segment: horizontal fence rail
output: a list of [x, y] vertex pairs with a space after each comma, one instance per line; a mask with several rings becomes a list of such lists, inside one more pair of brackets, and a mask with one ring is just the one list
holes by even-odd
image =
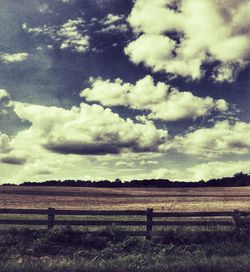
[[48, 210], [50, 209], [52, 209], [55, 215], [87, 215], [112, 216], [124, 216], [128, 215], [138, 216], [142, 216], [147, 214], [147, 211], [143, 210], [118, 210], [114, 211], [108, 210], [58, 210], [51, 208], [50, 207], [47, 211], [46, 209], [0, 209], [0, 214], [39, 214], [48, 214]]
[[[151, 240], [152, 236], [163, 232], [155, 231], [154, 232], [153, 227], [176, 226], [195, 226], [200, 227], [217, 226], [232, 227], [237, 233], [243, 228], [250, 228], [250, 212], [234, 210], [235, 211], [217, 212], [154, 212], [153, 209], [141, 210], [122, 210], [118, 211], [106, 210], [59, 210], [52, 208], [47, 209], [0, 209], [0, 225], [19, 225], [42, 226], [47, 226], [47, 228], [52, 228], [57, 225], [84, 226], [122, 226], [145, 227], [145, 231], [134, 231], [128, 230], [123, 232], [130, 236], [145, 236], [147, 240]], [[108, 220], [101, 219], [97, 220], [93, 219], [82, 219], [74, 220], [70, 219], [66, 220], [57, 219], [56, 216], [91, 216], [96, 218], [105, 216], [116, 217], [112, 220], [108, 219]], [[46, 215], [48, 219], [19, 219], [3, 218], [9, 215]], [[143, 216], [142, 220], [135, 219], [130, 216]], [[88, 231], [88, 233], [93, 233], [96, 231]]]

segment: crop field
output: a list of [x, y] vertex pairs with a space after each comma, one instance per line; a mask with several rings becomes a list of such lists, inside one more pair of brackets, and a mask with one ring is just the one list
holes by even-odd
[[[0, 262], [1, 272], [20, 271], [26, 272], [41, 271], [47, 272], [58, 271], [121, 272], [149, 272], [153, 271], [166, 272], [222, 271], [227, 272], [248, 272], [250, 268], [249, 232], [246, 228], [243, 232], [236, 233], [234, 225], [225, 227], [217, 225], [205, 227], [194, 226], [180, 227], [154, 225], [152, 230], [159, 233], [152, 237], [151, 241], [146, 240], [145, 236], [137, 237], [129, 237], [124, 231], [146, 231], [145, 225], [114, 228], [108, 228], [100, 226], [79, 226], [67, 227], [56, 226], [48, 229], [46, 225], [23, 228], [18, 225], [4, 225], [0, 226]], [[155, 211], [187, 212], [192, 211], [229, 211], [233, 210], [250, 211], [250, 187], [217, 188], [94, 188], [46, 187], [5, 187], [0, 187], [0, 208], [46, 209], [52, 207], [57, 209], [96, 210], [145, 210], [152, 207]], [[47, 220], [47, 215], [0, 214], [0, 219], [29, 220]], [[56, 215], [56, 220], [97, 220], [93, 215]], [[145, 216], [126, 216], [122, 216], [122, 221], [133, 220], [146, 220]], [[98, 220], [120, 220], [119, 216], [99, 216]], [[211, 217], [202, 220], [232, 220], [232, 217], [219, 219]], [[195, 218], [181, 218], [181, 220], [200, 220]], [[180, 220], [172, 218], [166, 220]], [[88, 230], [91, 234], [85, 234]], [[160, 221], [166, 218], [159, 218]]]
[[250, 210], [250, 187], [236, 187], [222, 188], [218, 187], [202, 188], [94, 188], [72, 187], [26, 187], [2, 186], [0, 189], [0, 208], [19, 208], [42, 209], [50, 207], [61, 209], [114, 210], [137, 210], [149, 208], [160, 211], [229, 211], [237, 209], [243, 211]]

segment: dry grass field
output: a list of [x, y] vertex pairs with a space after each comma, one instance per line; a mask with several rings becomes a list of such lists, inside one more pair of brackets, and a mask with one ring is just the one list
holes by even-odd
[[132, 210], [151, 208], [161, 211], [228, 211], [236, 209], [241, 210], [250, 210], [250, 187], [236, 187], [222, 188], [216, 187], [212, 188], [106, 188], [48, 187], [14, 187], [2, 186], [0, 189], [0, 208], [33, 208], [33, 209], [53, 207], [59, 209], [86, 209], [121, 210], [125, 209]]
[[[250, 268], [249, 231], [241, 232], [235, 236], [234, 225], [228, 227], [218, 226], [204, 227], [196, 226], [180, 227], [154, 226], [153, 230], [161, 233], [151, 241], [147, 241], [144, 237], [130, 237], [122, 235], [122, 231], [145, 231], [145, 226], [128, 226], [116, 228], [107, 228], [100, 226], [80, 226], [61, 228], [57, 226], [51, 229], [47, 229], [47, 225], [23, 228], [18, 225], [4, 225], [0, 227], [0, 252], [0, 271], [6, 272], [13, 271], [32, 272], [38, 271], [51, 272], [73, 271], [106, 272], [111, 271], [118, 272], [150, 272], [154, 271], [163, 272], [197, 272], [201, 271], [248, 272]], [[58, 209], [117, 210], [136, 210], [150, 208], [160, 211], [211, 211], [250, 210], [250, 187], [220, 188], [117, 188], [81, 188], [59, 187], [15, 187], [0, 187], [0, 208], [15, 208], [46, 209], [51, 206]], [[119, 216], [102, 217], [94, 218], [87, 216], [56, 215], [56, 220], [121, 220]], [[0, 214], [0, 219], [29, 220], [34, 219], [47, 220], [47, 215]], [[132, 220], [140, 220], [145, 221], [145, 216], [122, 216], [123, 221]], [[218, 220], [232, 220], [232, 218], [222, 218]], [[92, 234], [87, 234], [81, 231], [92, 231]], [[202, 218], [202, 220], [217, 220], [217, 218], [211, 219]], [[184, 218], [181, 220], [192, 220], [189, 218]], [[168, 218], [168, 221], [176, 219]]]

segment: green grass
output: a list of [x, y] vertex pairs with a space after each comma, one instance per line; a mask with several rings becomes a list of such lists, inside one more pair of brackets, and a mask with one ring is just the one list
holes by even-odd
[[48, 231], [44, 230], [34, 231], [28, 229], [18, 230], [10, 230], [6, 235], [1, 237], [0, 244], [0, 272], [12, 272], [16, 271], [25, 272], [65, 272], [69, 271], [76, 272], [150, 272], [154, 271], [161, 272], [211, 272], [250, 272], [250, 237], [249, 232], [242, 233], [238, 236], [233, 233], [214, 233], [210, 232], [198, 233], [192, 235], [188, 232], [181, 231], [176, 229], [164, 231], [161, 236], [152, 241], [146, 241], [145, 238], [127, 238], [121, 233], [119, 229], [104, 229], [95, 235], [85, 234], [76, 229], [66, 228], [55, 228]]

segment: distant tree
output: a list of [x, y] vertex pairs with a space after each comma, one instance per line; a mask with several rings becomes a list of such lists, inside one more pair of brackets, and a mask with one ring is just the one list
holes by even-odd
[[233, 177], [239, 178], [243, 177], [248, 176], [248, 175], [242, 172], [237, 172], [239, 173], [235, 173]]
[[117, 178], [114, 180], [114, 181], [116, 185], [118, 185], [122, 184], [122, 183], [121, 179]]
[[[28, 181], [23, 183], [15, 186], [63, 186], [74, 187], [104, 187], [109, 188], [120, 187], [118, 188], [127, 187], [133, 188], [144, 187], [157, 187], [161, 188], [196, 187], [221, 187], [244, 186], [250, 186], [250, 175], [242, 172], [238, 172], [232, 177], [226, 177], [218, 179], [212, 179], [207, 181], [201, 180], [199, 182], [195, 182], [171, 181], [167, 179], [153, 179], [137, 180], [123, 181], [117, 177], [114, 181], [104, 180], [97, 181], [85, 180], [87, 181], [81, 180], [63, 180], [65, 181], [57, 180], [50, 180], [42, 182], [34, 182]], [[3, 186], [9, 186], [15, 184], [3, 184]]]

